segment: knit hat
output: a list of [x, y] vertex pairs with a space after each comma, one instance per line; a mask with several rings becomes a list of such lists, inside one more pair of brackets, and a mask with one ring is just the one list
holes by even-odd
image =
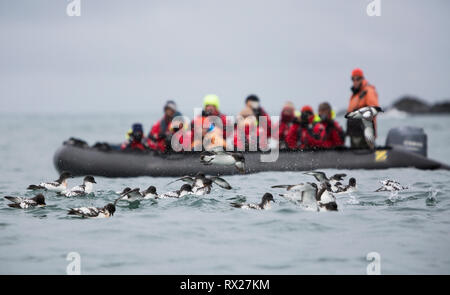
[[313, 108], [311, 106], [307, 105], [306, 105], [302, 107], [301, 112], [304, 113], [302, 112], [307, 112], [314, 113]]
[[363, 72], [360, 68], [356, 68], [354, 69], [353, 70], [351, 76], [353, 77], [357, 76], [358, 77], [363, 77], [364, 75], [363, 76]]
[[215, 106], [218, 111], [219, 109], [219, 104], [220, 106], [219, 97], [217, 95], [213, 94], [209, 94], [205, 96], [203, 101], [203, 105], [204, 109], [207, 105], [210, 105]]
[[168, 100], [165, 104], [163, 109], [166, 110], [168, 108], [169, 108], [176, 112], [177, 111], [177, 107], [176, 103], [172, 100]]

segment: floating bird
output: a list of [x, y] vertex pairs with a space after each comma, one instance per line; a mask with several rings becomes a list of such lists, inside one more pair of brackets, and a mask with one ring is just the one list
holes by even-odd
[[189, 194], [194, 194], [194, 192], [192, 190], [192, 186], [188, 184], [183, 184], [179, 190], [173, 191], [171, 191], [160, 195], [159, 194], [157, 198], [179, 198]]
[[26, 209], [31, 207], [35, 207], [37, 206], [41, 207], [46, 205], [45, 201], [45, 197], [41, 194], [39, 194], [32, 198], [13, 197], [11, 196], [7, 196], [3, 197], [5, 198], [12, 202], [12, 204], [8, 204], [9, 207], [16, 208]]
[[67, 179], [72, 177], [72, 175], [68, 172], [63, 172], [58, 179], [52, 182], [43, 182], [38, 185], [30, 185], [26, 188], [29, 190], [41, 190], [39, 189], [57, 192], [62, 192], [66, 190], [67, 188]]
[[128, 187], [126, 187], [120, 194], [121, 197], [117, 200], [125, 200], [131, 202], [132, 202], [143, 199], [143, 195], [141, 193], [139, 188], [132, 189]]
[[316, 196], [317, 203], [318, 205], [319, 211], [337, 211], [338, 209], [335, 196], [333, 194], [330, 190], [331, 185], [328, 183], [322, 183], [320, 187], [318, 189]]
[[205, 179], [209, 179], [214, 183], [223, 188], [228, 190], [232, 189], [231, 185], [224, 179], [220, 177], [216, 176], [207, 177], [204, 173], [199, 172], [193, 177], [189, 176], [185, 176], [177, 179], [167, 184], [175, 183], [174, 182], [178, 181], [182, 181], [187, 183], [194, 187], [196, 186], [198, 187], [202, 187], [204, 186], [203, 182]]
[[116, 210], [116, 206], [115, 206], [118, 199], [113, 203], [115, 204], [110, 203], [103, 207], [86, 207], [72, 208], [68, 210], [68, 215], [75, 215], [83, 217], [94, 218], [108, 218], [114, 215], [114, 213]]
[[300, 203], [306, 206], [312, 206], [317, 208], [317, 184], [308, 182], [306, 183], [301, 183], [293, 185], [275, 185], [271, 188], [284, 188], [290, 193], [286, 194], [281, 194], [279, 195], [290, 200], [296, 202]]
[[214, 183], [223, 188], [228, 190], [232, 188], [230, 184], [224, 179], [220, 177], [216, 176], [207, 177], [204, 173], [199, 172], [193, 177], [189, 176], [185, 176], [168, 183], [169, 184], [171, 184], [177, 181], [182, 181], [187, 183], [194, 187], [195, 186], [199, 187], [203, 187], [204, 185], [203, 183], [205, 179], [209, 179]]
[[69, 191], [62, 192], [65, 196], [69, 197], [82, 196], [92, 193], [93, 189], [93, 184], [96, 183], [96, 182], [93, 176], [86, 176], [83, 181], [83, 184], [75, 187], [73, 188]]
[[391, 192], [403, 190], [408, 189], [408, 187], [402, 186], [399, 182], [392, 180], [386, 179], [379, 182], [382, 184], [382, 187], [378, 188], [375, 192], [385, 191], [389, 191]]
[[147, 189], [141, 192], [143, 198], [146, 199], [154, 199], [158, 198], [158, 196], [157, 191], [155, 186], [149, 186]]
[[335, 174], [329, 178], [328, 178], [324, 172], [320, 171], [309, 171], [302, 174], [314, 176], [317, 181], [321, 183], [326, 182], [328, 182], [333, 185], [337, 183], [338, 181], [342, 181], [347, 175], [342, 173], [338, 174]]
[[364, 127], [364, 134], [365, 140], [368, 145], [373, 150], [375, 146], [375, 133], [373, 120], [379, 112], [384, 112], [380, 107], [374, 106], [367, 106], [348, 113], [345, 116], [346, 119], [361, 119]]
[[270, 202], [275, 202], [275, 201], [272, 194], [268, 193], [265, 193], [262, 198], [261, 203], [257, 204], [247, 203], [248, 204], [236, 203], [231, 203], [231, 206], [237, 208], [248, 209], [265, 210], [270, 209]]
[[338, 174], [335, 174], [329, 178], [328, 178], [324, 172], [320, 171], [309, 171], [304, 173], [305, 175], [309, 175], [314, 176], [316, 180], [320, 183], [328, 183], [332, 185], [328, 187], [326, 189], [332, 192], [337, 192], [339, 189], [339, 184], [347, 175], [342, 173]]
[[314, 183], [308, 182], [306, 183], [301, 183], [293, 185], [276, 185], [271, 188], [285, 188], [292, 193], [288, 194], [280, 194], [280, 196], [284, 197], [297, 202], [305, 206], [314, 210], [321, 211], [327, 210], [325, 211], [337, 210], [337, 206], [336, 201], [334, 195], [328, 191], [331, 185], [327, 182], [320, 183], [320, 188]]
[[356, 179], [352, 177], [352, 178], [349, 179], [348, 185], [345, 185], [345, 186], [341, 184], [340, 185], [336, 184], [338, 188], [338, 190], [334, 193], [351, 193], [356, 191], [357, 190]]
[[202, 185], [204, 186], [196, 186], [192, 187], [192, 190], [195, 195], [205, 195], [210, 193], [211, 191], [212, 183], [213, 183], [211, 179], [205, 179], [202, 181]]
[[230, 165], [234, 165], [240, 173], [245, 173], [245, 156], [241, 153], [236, 153], [221, 151], [206, 151], [201, 154], [200, 158], [200, 162], [205, 165], [209, 165], [213, 164], [229, 166]]

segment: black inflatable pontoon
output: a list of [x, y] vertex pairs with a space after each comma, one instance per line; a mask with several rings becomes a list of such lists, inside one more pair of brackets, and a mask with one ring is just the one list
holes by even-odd
[[[210, 175], [230, 175], [239, 173], [234, 166], [222, 166], [214, 165], [206, 166], [200, 163], [200, 152], [160, 154], [155, 152], [124, 152], [104, 147], [108, 145], [99, 145], [92, 147], [67, 140], [56, 152], [54, 156], [54, 165], [59, 172], [70, 171], [74, 176], [91, 175], [110, 177], [163, 176], [175, 176], [192, 175], [200, 171]], [[275, 162], [260, 162], [261, 152], [248, 152], [244, 153], [246, 165], [244, 173], [253, 173], [267, 171], [301, 171], [330, 168], [341, 169], [384, 169], [389, 168], [412, 167], [420, 169], [443, 169], [450, 170], [449, 166], [430, 159], [422, 155], [407, 150], [401, 147], [395, 146], [394, 147], [378, 148], [374, 150], [349, 149], [304, 151], [280, 151], [278, 158]]]

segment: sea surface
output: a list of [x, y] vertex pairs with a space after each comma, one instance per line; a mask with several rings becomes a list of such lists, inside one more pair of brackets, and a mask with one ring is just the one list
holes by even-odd
[[[89, 205], [102, 206], [118, 197], [115, 193], [127, 186], [145, 188], [153, 184], [162, 192], [178, 188], [180, 183], [167, 185], [173, 178], [154, 177], [120, 178], [112, 179], [96, 176], [95, 197], [66, 198], [45, 192], [48, 205], [44, 208], [22, 210], [9, 208], [4, 195], [32, 197], [34, 193], [25, 191], [28, 185], [58, 178], [52, 159], [54, 153], [64, 140], [72, 136], [82, 138], [92, 144], [98, 141], [121, 142], [132, 123], [140, 121], [144, 124], [146, 133], [157, 118], [156, 114], [93, 114], [66, 115], [2, 114], [0, 118], [0, 274], [65, 274], [69, 264], [68, 253], [73, 252], [79, 253], [81, 274], [365, 274], [370, 262], [366, 256], [371, 252], [378, 252], [381, 274], [450, 274], [450, 171], [423, 171], [414, 169], [362, 170], [348, 170], [340, 171], [356, 178], [358, 183], [358, 193], [338, 197], [339, 212], [309, 212], [277, 196], [281, 191], [269, 188], [275, 184], [288, 184], [314, 180], [300, 172], [269, 172], [225, 177], [233, 187], [229, 192], [215, 187], [211, 195], [200, 197], [193, 196], [175, 200], [144, 201], [131, 206], [124, 202], [120, 202], [114, 217], [107, 219], [91, 219], [69, 218], [66, 213], [68, 208]], [[407, 125], [423, 127], [428, 136], [429, 157], [450, 164], [450, 116], [406, 116], [394, 114], [380, 116], [378, 144], [383, 144], [389, 128]], [[229, 202], [244, 201], [257, 203], [265, 192], [272, 192], [277, 200], [269, 211], [255, 211], [232, 208]], [[384, 178], [395, 179], [410, 188], [396, 195], [374, 192]], [[81, 185], [82, 177], [69, 179], [69, 186]], [[325, 171], [328, 175], [339, 171], [329, 169]]]

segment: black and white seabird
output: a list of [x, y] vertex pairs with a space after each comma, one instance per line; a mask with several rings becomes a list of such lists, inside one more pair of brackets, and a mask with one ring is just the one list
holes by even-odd
[[338, 182], [343, 180], [347, 175], [342, 173], [338, 174], [335, 174], [329, 178], [328, 178], [324, 172], [320, 171], [309, 171], [304, 173], [305, 175], [309, 175], [314, 176], [317, 181], [321, 183], [325, 182], [329, 182], [332, 185], [336, 184]]
[[275, 185], [271, 188], [284, 188], [289, 192], [286, 194], [279, 194], [283, 197], [292, 201], [300, 203], [306, 206], [311, 206], [317, 209], [317, 202], [316, 198], [317, 192], [317, 185], [314, 183], [307, 182], [305, 183], [301, 183], [293, 185]]
[[314, 176], [316, 180], [320, 183], [329, 183], [330, 185], [331, 186], [327, 186], [327, 190], [331, 192], [338, 192], [339, 190], [339, 184], [347, 175], [342, 173], [338, 174], [335, 174], [329, 178], [328, 178], [324, 172], [320, 171], [309, 171], [304, 173], [305, 175], [309, 175]]
[[333, 194], [328, 191], [331, 185], [327, 182], [321, 183], [319, 188], [316, 183], [307, 182], [305, 183], [301, 183], [294, 185], [276, 185], [271, 188], [285, 188], [291, 193], [287, 194], [281, 194], [279, 195], [299, 203], [308, 208], [310, 208], [315, 211], [326, 211], [337, 210], [337, 206], [335, 198]]
[[334, 195], [330, 190], [331, 185], [328, 183], [322, 183], [318, 189], [316, 197], [317, 202], [319, 211], [337, 211], [338, 209], [335, 196]]
[[68, 210], [68, 215], [74, 215], [83, 217], [94, 218], [108, 218], [114, 215], [114, 213], [116, 210], [115, 202], [114, 204], [110, 203], [103, 207], [86, 207], [72, 208]]
[[403, 190], [408, 189], [408, 187], [402, 186], [399, 182], [392, 180], [386, 179], [379, 182], [382, 184], [382, 187], [378, 188], [375, 192], [385, 191], [389, 191], [391, 192]]
[[169, 183], [167, 184], [169, 184], [173, 183], [177, 181], [181, 181], [185, 182], [189, 184], [193, 187], [193, 191], [197, 186], [199, 188], [204, 186], [204, 183], [203, 183], [205, 179], [209, 179], [214, 183], [223, 188], [228, 190], [232, 189], [231, 185], [224, 179], [218, 176], [214, 176], [208, 177], [203, 173], [199, 172], [193, 177], [189, 176], [185, 176], [177, 179]]
[[121, 197], [117, 200], [125, 200], [131, 202], [132, 202], [143, 199], [143, 195], [141, 193], [139, 188], [132, 189], [128, 187], [126, 187], [120, 194]]
[[41, 194], [39, 194], [32, 198], [13, 197], [11, 196], [7, 196], [3, 197], [5, 198], [12, 202], [12, 204], [8, 204], [9, 207], [16, 208], [26, 209], [31, 207], [35, 207], [37, 206], [41, 207], [46, 205], [45, 201], [45, 197]]
[[364, 135], [366, 142], [371, 149], [374, 149], [375, 145], [375, 133], [373, 120], [379, 112], [384, 112], [380, 107], [374, 106], [367, 106], [346, 114], [345, 117], [347, 119], [361, 119], [364, 126]]
[[341, 185], [335, 184], [337, 185], [338, 189], [335, 193], [351, 193], [356, 191], [357, 190], [356, 179], [352, 177], [352, 178], [349, 179], [348, 184], [349, 185]]
[[203, 186], [198, 186], [196, 185], [197, 183], [192, 187], [192, 190], [195, 195], [205, 195], [210, 193], [211, 191], [212, 183], [213, 183], [211, 179], [206, 178], [202, 181], [201, 185]]
[[231, 203], [231, 206], [236, 208], [247, 209], [265, 210], [270, 209], [270, 202], [275, 202], [275, 201], [272, 194], [268, 193], [265, 193], [262, 198], [261, 202], [259, 204], [249, 203], [244, 204], [240, 203]]
[[62, 192], [66, 190], [67, 188], [67, 179], [72, 177], [72, 175], [68, 172], [63, 172], [58, 179], [52, 182], [43, 182], [38, 185], [30, 185], [26, 188], [29, 190], [45, 190], [57, 192]]
[[245, 158], [242, 153], [238, 153], [222, 151], [206, 151], [201, 154], [200, 158], [200, 162], [206, 165], [211, 165], [213, 164], [229, 166], [230, 165], [234, 165], [240, 173], [245, 173]]
[[151, 185], [145, 190], [141, 192], [143, 198], [146, 199], [154, 199], [158, 198], [158, 194], [156, 188], [156, 187]]
[[189, 194], [194, 194], [194, 192], [192, 190], [192, 186], [188, 184], [183, 184], [179, 190], [173, 191], [171, 191], [160, 195], [159, 194], [157, 198], [179, 198]]
[[86, 176], [83, 181], [83, 184], [75, 187], [68, 191], [63, 192], [64, 195], [68, 197], [83, 196], [92, 193], [93, 189], [93, 184], [97, 183], [96, 182], [93, 176]]

